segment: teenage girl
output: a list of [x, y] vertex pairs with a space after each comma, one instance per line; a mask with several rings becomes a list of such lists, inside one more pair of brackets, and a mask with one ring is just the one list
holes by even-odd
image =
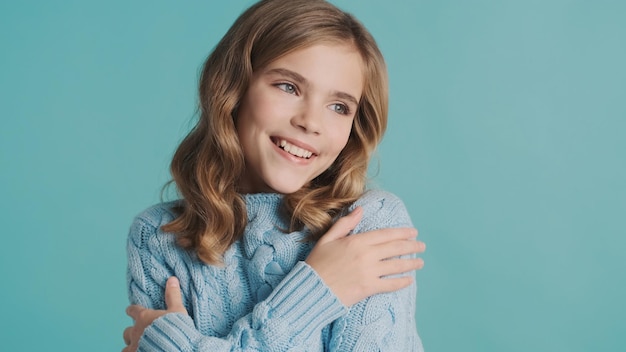
[[414, 320], [416, 290], [412, 272], [423, 267], [423, 261], [414, 255], [424, 250], [402, 202], [394, 195], [381, 191], [366, 191], [366, 175], [370, 156], [382, 137], [387, 121], [387, 76], [384, 60], [371, 35], [355, 18], [322, 0], [266, 0], [253, 5], [237, 19], [206, 61], [200, 81], [200, 120], [178, 147], [171, 165], [172, 176], [182, 199], [149, 208], [134, 220], [128, 239], [128, 284], [131, 306], [126, 310], [135, 323], [124, 331], [125, 351], [423, 351]]

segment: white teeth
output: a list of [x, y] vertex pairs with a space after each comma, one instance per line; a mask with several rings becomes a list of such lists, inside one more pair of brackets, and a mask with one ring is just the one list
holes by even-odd
[[293, 153], [299, 157], [303, 157], [306, 152], [305, 150], [301, 149], [302, 148], [295, 147]]
[[289, 153], [296, 156], [303, 158], [309, 158], [314, 154], [311, 152], [303, 149], [291, 144], [284, 140], [280, 140], [279, 146], [284, 150]]

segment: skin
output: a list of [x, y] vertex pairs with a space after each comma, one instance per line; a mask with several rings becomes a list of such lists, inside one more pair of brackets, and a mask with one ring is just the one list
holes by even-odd
[[[350, 45], [324, 45], [320, 44], [295, 51], [274, 61], [254, 74], [249, 87], [241, 102], [236, 124], [246, 162], [246, 172], [242, 181], [242, 189], [249, 193], [265, 192], [292, 193], [326, 170], [335, 160], [347, 142], [363, 87], [362, 61], [357, 51]], [[422, 259], [401, 259], [397, 257], [424, 252], [425, 244], [415, 240], [417, 230], [410, 228], [384, 229], [363, 233], [358, 236], [347, 236], [362, 219], [362, 209], [358, 206], [352, 213], [338, 220], [316, 244], [306, 261], [345, 306], [350, 306], [374, 294], [395, 291], [409, 286], [414, 279], [410, 276], [383, 278], [385, 276], [409, 272], [423, 267]], [[134, 321], [134, 325], [124, 330], [125, 352], [136, 351], [143, 332], [154, 320], [168, 313], [187, 313], [183, 305], [178, 280], [174, 276], [167, 281], [165, 292], [166, 310], [152, 310], [136, 305], [129, 306], [126, 312]], [[301, 149], [294, 151], [306, 157], [295, 156], [279, 147], [280, 139]]]
[[[362, 61], [360, 55], [353, 47], [346, 45], [315, 45], [291, 53], [276, 60], [254, 74], [239, 109], [236, 124], [246, 163], [246, 170], [241, 187], [248, 193], [266, 192], [293, 193], [330, 167], [347, 143], [363, 88]], [[312, 153], [308, 158], [299, 157], [276, 146], [282, 140], [298, 147], [301, 153], [305, 151]]]
[[133, 318], [135, 325], [124, 330], [123, 336], [126, 346], [122, 351], [125, 352], [133, 352], [137, 350], [140, 338], [147, 326], [151, 324], [154, 320], [163, 315], [169, 313], [179, 313], [188, 314], [182, 302], [182, 298], [181, 294], [179, 280], [175, 277], [170, 277], [166, 283], [165, 298], [167, 310], [155, 310], [147, 309], [138, 305], [131, 305], [126, 310], [126, 314]]

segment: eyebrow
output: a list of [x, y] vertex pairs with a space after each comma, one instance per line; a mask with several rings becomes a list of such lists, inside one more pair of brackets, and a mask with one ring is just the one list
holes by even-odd
[[[286, 76], [298, 83], [305, 86], [310, 85], [307, 79], [298, 73], [284, 68], [272, 68], [264, 73], [268, 75], [275, 74]], [[347, 100], [351, 102], [358, 107], [359, 103], [355, 97], [348, 93], [340, 91], [332, 91], [331, 95], [341, 99]]]

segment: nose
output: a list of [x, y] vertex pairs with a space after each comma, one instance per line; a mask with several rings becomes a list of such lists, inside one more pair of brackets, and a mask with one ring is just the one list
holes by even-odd
[[291, 124], [295, 127], [307, 133], [319, 135], [322, 129], [322, 123], [323, 113], [322, 109], [315, 107], [315, 105], [308, 102], [303, 102], [299, 109], [295, 112], [291, 119]]

